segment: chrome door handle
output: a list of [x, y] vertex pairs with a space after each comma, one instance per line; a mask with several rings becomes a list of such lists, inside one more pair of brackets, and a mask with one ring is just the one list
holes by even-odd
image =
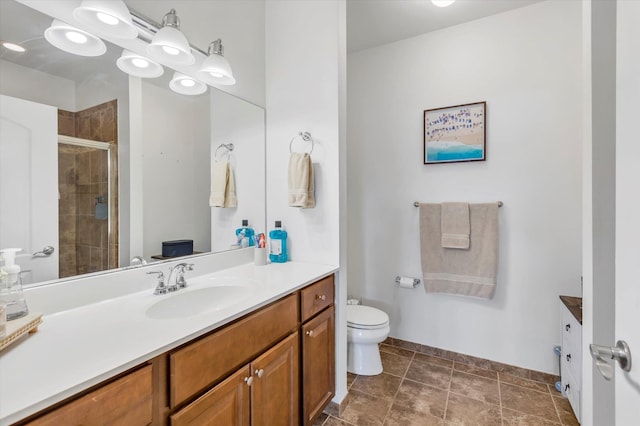
[[627, 343], [622, 340], [618, 340], [615, 347], [604, 346], [593, 344], [589, 345], [591, 355], [595, 362], [596, 366], [605, 379], [610, 380], [613, 378], [613, 366], [607, 363], [606, 358], [617, 360], [622, 370], [627, 372], [631, 370], [631, 358], [630, 349]]
[[41, 255], [45, 256], [49, 256], [55, 252], [55, 248], [52, 246], [45, 246], [42, 250], [37, 252], [33, 253], [32, 257], [38, 257]]

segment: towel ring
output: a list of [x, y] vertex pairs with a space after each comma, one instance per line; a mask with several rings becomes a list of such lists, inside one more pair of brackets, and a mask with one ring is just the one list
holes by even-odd
[[314, 141], [309, 132], [299, 132], [298, 135], [294, 136], [291, 141], [289, 147], [290, 153], [293, 153], [292, 149], [292, 145], [293, 143], [298, 137], [302, 139], [302, 140], [306, 142], [311, 141], [311, 149], [308, 153], [309, 155], [313, 152], [314, 146]]
[[217, 156], [218, 152], [221, 148], [225, 148], [226, 150], [227, 155], [227, 159], [230, 159], [230, 154], [234, 149], [234, 145], [233, 143], [230, 143], [226, 144], [220, 144], [216, 149], [214, 153], [214, 158], [217, 162]]

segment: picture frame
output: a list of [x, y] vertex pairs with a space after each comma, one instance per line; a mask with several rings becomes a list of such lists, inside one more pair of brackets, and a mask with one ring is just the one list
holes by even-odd
[[461, 162], [486, 161], [486, 101], [424, 110], [423, 120], [424, 126], [424, 164], [452, 163]]

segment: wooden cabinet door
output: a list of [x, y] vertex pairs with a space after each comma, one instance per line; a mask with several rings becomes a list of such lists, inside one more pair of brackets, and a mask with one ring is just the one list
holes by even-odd
[[250, 369], [248, 365], [239, 370], [230, 377], [190, 404], [175, 414], [171, 416], [171, 426], [248, 426], [250, 422], [250, 386], [251, 382]]
[[253, 376], [251, 403], [252, 425], [257, 426], [297, 426], [299, 422], [299, 339], [297, 331], [251, 363]]
[[335, 363], [334, 336], [335, 308], [332, 306], [302, 326], [302, 374], [303, 424], [308, 425], [319, 415], [334, 395], [335, 389], [335, 376], [334, 367]]
[[152, 366], [148, 365], [91, 392], [27, 424], [32, 425], [43, 426], [76, 425], [121, 425], [125, 426], [148, 425], [152, 423]]

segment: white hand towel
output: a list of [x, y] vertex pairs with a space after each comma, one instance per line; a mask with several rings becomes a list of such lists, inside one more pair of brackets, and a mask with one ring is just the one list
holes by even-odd
[[229, 162], [225, 160], [226, 161], [219, 161], [214, 164], [211, 186], [211, 190], [209, 204], [212, 207], [219, 207], [228, 208], [237, 206], [237, 200], [235, 192], [235, 186], [233, 172]]
[[289, 205], [293, 207], [310, 208], [315, 207], [314, 182], [314, 178], [313, 167], [310, 155], [307, 153], [292, 153], [290, 157], [288, 175], [288, 197]]
[[456, 202], [454, 203], [442, 203], [441, 218], [441, 244], [443, 248], [462, 249], [469, 249], [470, 241], [470, 231], [469, 204]]

